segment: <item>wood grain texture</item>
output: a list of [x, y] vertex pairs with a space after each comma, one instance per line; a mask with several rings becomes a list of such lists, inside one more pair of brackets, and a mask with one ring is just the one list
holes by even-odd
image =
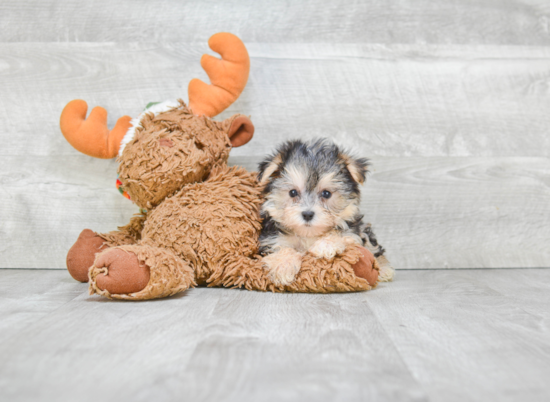
[[[396, 268], [487, 268], [550, 267], [550, 192], [549, 188], [550, 160], [546, 158], [509, 157], [505, 158], [400, 158], [378, 157], [372, 159], [372, 171], [363, 190], [362, 210], [367, 221], [372, 222], [379, 241], [386, 249], [390, 260]], [[116, 165], [114, 161], [97, 160], [82, 155], [59, 158], [47, 156], [5, 157], [0, 160], [0, 181], [4, 196], [0, 198], [0, 268], [64, 268], [66, 253], [82, 229], [90, 228], [96, 231], [108, 231], [126, 223], [138, 209], [115, 189]], [[243, 166], [252, 171], [256, 170], [260, 157], [231, 157], [230, 164]]]
[[222, 31], [234, 32], [248, 42], [316, 43], [410, 43], [546, 45], [550, 43], [549, 26], [550, 8], [546, 0], [480, 0], [472, 1], [450, 0], [431, 1], [427, 0], [408, 0], [389, 2], [380, 0], [358, 1], [351, 0], [275, 2], [267, 0], [246, 0], [221, 2], [200, 0], [177, 2], [168, 0], [146, 1], [123, 0], [115, 2], [104, 0], [81, 2], [74, 0], [61, 2], [56, 0], [20, 0], [0, 4], [0, 41], [31, 42], [73, 41], [77, 42], [134, 41], [164, 42], [169, 41], [206, 41], [211, 34]]
[[[252, 401], [350, 401], [379, 400], [404, 401], [546, 401], [550, 392], [550, 328], [550, 270], [508, 270], [400, 271], [394, 282], [363, 293], [335, 295], [273, 294], [224, 289], [193, 289], [174, 297], [150, 302], [119, 302], [86, 295], [86, 285], [73, 282], [75, 287], [66, 286], [69, 274], [56, 271], [0, 270], [1, 289], [18, 289], [0, 296], [0, 317], [12, 316], [12, 322], [25, 322], [24, 326], [10, 328], [0, 327], [0, 399], [9, 401], [50, 400], [97, 401], [98, 395], [105, 401], [133, 400]], [[53, 306], [64, 298], [69, 301], [47, 311], [43, 306]], [[14, 310], [16, 303], [24, 303], [24, 309]]]
[[[366, 303], [363, 294], [352, 294], [333, 299], [319, 295], [281, 295], [222, 289], [195, 289], [165, 300], [139, 303], [118, 303], [83, 294], [71, 303], [61, 307], [0, 346], [0, 398], [10, 400], [46, 400], [53, 394], [57, 400], [96, 400], [99, 390], [105, 401], [126, 400], [191, 400], [195, 401], [290, 400], [319, 400], [358, 401], [367, 399], [404, 401], [425, 399], [423, 390], [418, 387]], [[389, 373], [400, 378], [400, 382], [378, 380], [380, 373]], [[24, 378], [34, 386], [22, 388], [20, 381]]]
[[238, 113], [250, 114], [257, 130], [253, 142], [232, 151], [236, 162], [255, 169], [258, 156], [271, 152], [277, 143], [293, 138], [329, 137], [360, 155], [374, 158], [376, 171], [366, 188], [363, 209], [397, 268], [550, 267], [548, 170], [550, 113], [550, 5], [544, 0], [416, 1], [406, 0], [393, 4], [379, 0], [318, 2], [307, 0], [293, 3], [240, 0], [235, 2], [107, 1], [74, 2], [24, 0], [0, 5], [0, 120], [4, 123], [0, 135], [0, 267], [37, 268], [64, 268], [66, 251], [84, 227], [104, 232], [126, 222], [136, 210], [114, 191], [115, 162], [96, 161], [80, 155], [60, 135], [58, 119], [64, 105], [76, 97], [107, 108], [111, 127], [122, 114], [137, 116], [148, 102], [187, 97], [187, 84], [192, 77], [207, 79], [199, 64], [201, 54], [208, 53], [207, 38], [216, 31], [232, 31], [243, 38], [252, 59], [250, 80], [243, 94], [219, 119]]
[[[392, 285], [368, 294], [367, 301], [397, 348], [403, 360], [426, 392], [430, 400], [461, 401], [467, 400], [476, 401], [547, 401], [550, 394], [547, 378], [550, 374], [550, 358], [549, 309], [544, 307], [548, 305], [550, 270], [485, 270], [443, 271], [426, 271], [400, 272], [398, 278]], [[534, 290], [539, 297], [536, 302], [530, 295]]]
[[74, 157], [5, 157], [0, 162], [0, 182], [2, 190], [0, 213], [0, 267], [9, 268], [65, 268], [67, 252], [81, 231], [87, 227], [99, 232], [114, 230], [121, 224], [126, 224], [138, 209], [116, 190], [116, 162], [96, 159], [82, 155]]
[[[202, 339], [181, 376], [182, 381], [191, 383], [190, 394], [198, 396], [198, 400], [224, 400], [239, 401], [243, 399], [252, 401], [307, 400], [353, 401], [376, 400], [425, 400], [425, 393], [410, 375], [391, 343], [365, 302], [363, 294], [348, 294], [341, 298], [325, 297], [321, 295], [283, 295], [228, 291], [224, 292], [210, 319], [218, 324], [213, 334]], [[381, 374], [390, 372], [400, 379], [399, 383], [380, 380]], [[225, 374], [220, 376], [212, 367], [216, 367]], [[242, 366], [238, 361], [247, 361]]]
[[0, 343], [4, 343], [21, 333], [25, 332], [27, 327], [39, 321], [44, 317], [82, 294], [84, 287], [69, 276], [67, 271], [53, 270], [46, 270], [34, 271], [0, 269]]
[[550, 271], [546, 270], [539, 272], [539, 270], [528, 270], [524, 272], [520, 271], [511, 277], [508, 275], [496, 275], [490, 270], [480, 270], [476, 278], [487, 284], [487, 286], [505, 296], [527, 313], [531, 314], [538, 319], [537, 329], [550, 328], [550, 321], [548, 315], [550, 308], [550, 301], [546, 294], [548, 290]]
[[[251, 115], [256, 128], [256, 138], [244, 147], [234, 150], [234, 155], [261, 155], [271, 150], [276, 143], [293, 138], [330, 137], [366, 155], [394, 156], [550, 156], [550, 138], [547, 134], [550, 120], [550, 47], [471, 46], [291, 44], [252, 44], [248, 46], [252, 59], [251, 76], [243, 94], [219, 119], [226, 118], [235, 113]], [[59, 132], [59, 116], [66, 103], [75, 98], [86, 99], [90, 108], [99, 104], [107, 109], [111, 126], [124, 114], [137, 116], [148, 102], [179, 98], [187, 99], [187, 84], [192, 77], [207, 79], [199, 64], [200, 55], [208, 50], [205, 42], [200, 44], [174, 43], [168, 45], [146, 44], [80, 43], [62, 44], [0, 44], [0, 84], [4, 95], [0, 100], [0, 119], [6, 123], [0, 135], [2, 155], [77, 155]]]

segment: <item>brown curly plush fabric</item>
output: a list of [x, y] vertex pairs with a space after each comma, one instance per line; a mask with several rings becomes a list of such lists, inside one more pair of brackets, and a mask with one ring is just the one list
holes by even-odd
[[[262, 268], [261, 256], [251, 260], [244, 260], [225, 272], [225, 280], [218, 283], [210, 283], [217, 286], [245, 288], [249, 290], [280, 292], [309, 293], [326, 293], [351, 292], [369, 290], [377, 285], [371, 286], [368, 281], [355, 275], [353, 265], [358, 262], [361, 255], [360, 247], [350, 246], [342, 256], [337, 257], [332, 261], [317, 258], [307, 253], [303, 260], [301, 268], [292, 284], [285, 286], [277, 286], [268, 279], [266, 270]], [[375, 261], [374, 269], [378, 270], [378, 266]]]
[[232, 167], [216, 168], [205, 182], [190, 184], [172, 197], [167, 198], [162, 204], [150, 213], [142, 234], [142, 244], [152, 244], [171, 249], [194, 269], [197, 282], [208, 283], [218, 276], [223, 276], [223, 271], [240, 257], [253, 257], [257, 250], [257, 239], [260, 228], [260, 223], [258, 210], [261, 202], [259, 190], [253, 175], [242, 168]]
[[[284, 291], [301, 292], [328, 293], [370, 290], [372, 287], [367, 280], [356, 276], [352, 266], [359, 261], [361, 254], [358, 247], [348, 247], [342, 256], [336, 258], [331, 262], [322, 259], [318, 259], [310, 255], [306, 255], [295, 281], [290, 285], [285, 287]], [[376, 264], [374, 269], [378, 269]]]
[[134, 244], [138, 242], [141, 238], [141, 232], [143, 229], [143, 225], [147, 218], [145, 214], [136, 214], [131, 219], [129, 223], [124, 226], [118, 227], [118, 230], [99, 235], [105, 242], [109, 247], [130, 244]]
[[142, 208], [150, 209], [178, 191], [186, 184], [204, 180], [213, 168], [226, 164], [232, 146], [224, 129], [228, 123], [218, 124], [207, 117], [199, 117], [192, 114], [180, 99], [180, 106], [155, 116], [150, 112], [141, 119], [141, 125], [136, 128], [133, 140], [125, 147], [123, 155], [117, 159], [120, 163], [118, 171], [119, 178], [135, 203]]

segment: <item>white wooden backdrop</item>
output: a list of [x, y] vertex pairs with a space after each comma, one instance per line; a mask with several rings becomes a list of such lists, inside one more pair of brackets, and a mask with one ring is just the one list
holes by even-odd
[[396, 268], [427, 268], [550, 267], [550, 2], [541, 0], [339, 1], [335, 0], [279, 2], [265, 1], [100, 1], [22, 0], [0, 4], [0, 268], [65, 268], [65, 254], [83, 227], [105, 232], [125, 223], [136, 209], [115, 190], [116, 163], [82, 156], [64, 141], [57, 124], [63, 105], [77, 97], [107, 108], [111, 126], [122, 114], [137, 115], [148, 102], [187, 96], [187, 84], [192, 77], [207, 79], [199, 64], [200, 55], [208, 51], [207, 38], [215, 32], [230, 31], [243, 38], [251, 57], [251, 76], [243, 95], [220, 119], [237, 112], [251, 115], [257, 129], [254, 141], [232, 153], [232, 162], [254, 170], [259, 158], [281, 141], [292, 138], [330, 137], [373, 161], [373, 171], [364, 190], [363, 209]]

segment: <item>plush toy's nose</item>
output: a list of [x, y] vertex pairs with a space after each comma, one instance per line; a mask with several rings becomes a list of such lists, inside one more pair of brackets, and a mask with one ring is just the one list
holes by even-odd
[[314, 216], [314, 212], [312, 211], [305, 211], [303, 212], [302, 213], [303, 219], [307, 222], [311, 221], [312, 220]]

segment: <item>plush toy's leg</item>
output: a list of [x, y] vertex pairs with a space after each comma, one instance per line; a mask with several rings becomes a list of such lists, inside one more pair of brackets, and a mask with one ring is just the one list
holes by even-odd
[[195, 285], [193, 270], [170, 250], [146, 245], [126, 245], [108, 249], [98, 254], [89, 273], [90, 281], [90, 294], [97, 294], [111, 298], [131, 300], [144, 300], [165, 297], [178, 293]]
[[68, 270], [72, 277], [81, 282], [88, 282], [88, 274], [89, 268], [93, 265], [96, 254], [110, 247], [130, 244], [134, 244], [141, 239], [141, 232], [146, 215], [137, 215], [130, 219], [129, 224], [118, 228], [119, 230], [103, 234], [98, 234], [89, 229], [84, 229], [79, 236], [75, 243], [68, 252], [66, 261]]
[[288, 291], [301, 292], [327, 293], [340, 292], [348, 292], [369, 290], [376, 285], [377, 273], [371, 270], [377, 270], [378, 265], [369, 251], [355, 245], [349, 245], [344, 252], [330, 261], [324, 258], [320, 259], [308, 253], [304, 257], [300, 271], [296, 277], [296, 281], [284, 289]]
[[213, 271], [212, 275], [208, 280], [208, 286], [243, 287], [249, 290], [281, 292], [296, 292], [325, 293], [359, 291], [369, 290], [377, 284], [379, 266], [377, 261], [371, 253], [363, 248], [352, 245], [348, 247], [341, 256], [337, 256], [331, 261], [317, 258], [309, 253], [304, 256], [301, 267], [293, 282], [288, 285], [274, 284], [271, 279], [269, 271], [263, 268], [263, 262], [261, 258], [249, 258], [241, 256], [236, 256], [225, 262], [219, 264], [220, 268]]
[[353, 270], [356, 276], [367, 280], [370, 286], [375, 286], [378, 281], [380, 273], [380, 268], [377, 260], [372, 253], [368, 250], [360, 246], [359, 250], [361, 254], [359, 261], [352, 265]]
[[68, 252], [66, 260], [68, 271], [75, 280], [82, 282], [88, 282], [88, 270], [93, 264], [96, 254], [104, 250], [108, 247], [104, 239], [90, 229], [84, 229], [79, 236], [75, 243]]
[[150, 278], [150, 268], [144, 261], [140, 261], [136, 254], [120, 248], [112, 248], [98, 255], [94, 263], [94, 268], [104, 272], [94, 276], [95, 282], [98, 288], [103, 291], [107, 291], [112, 294], [122, 294], [139, 292], [145, 288], [149, 282]]

